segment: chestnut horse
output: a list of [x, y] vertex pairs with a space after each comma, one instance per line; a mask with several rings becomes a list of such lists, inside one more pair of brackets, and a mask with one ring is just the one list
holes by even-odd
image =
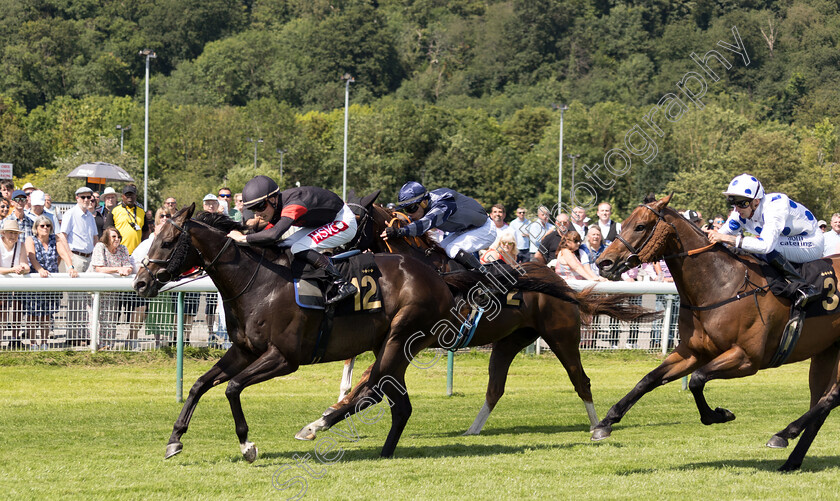
[[[735, 420], [735, 415], [726, 409], [709, 407], [703, 393], [705, 384], [710, 380], [745, 377], [770, 367], [778, 348], [790, 311], [790, 301], [766, 292], [766, 282], [757, 258], [736, 255], [722, 245], [711, 245], [704, 232], [668, 207], [671, 195], [660, 200], [639, 206], [623, 223], [620, 235], [602, 254], [597, 262], [603, 276], [616, 280], [623, 272], [644, 262], [656, 262], [664, 257], [674, 279], [682, 304], [679, 316], [680, 342], [673, 352], [656, 368], [649, 373], [624, 397], [612, 407], [593, 431], [592, 440], [601, 440], [610, 436], [613, 427], [645, 393], [693, 372], [689, 385], [704, 425]], [[807, 318], [803, 324], [801, 336], [785, 363], [793, 363], [811, 358], [809, 385], [812, 411], [773, 436], [768, 443], [769, 447], [786, 447], [789, 439], [795, 438], [805, 426], [812, 425], [802, 440], [807, 442], [802, 451], [799, 445], [782, 468], [786, 470], [798, 468], [829, 407], [836, 404], [838, 385], [836, 380], [831, 392], [822, 400], [837, 369], [840, 334], [840, 315], [836, 314]], [[838, 298], [835, 294], [822, 303], [828, 309], [837, 305]], [[834, 270], [838, 273], [838, 262], [833, 260]]]
[[[225, 393], [229, 401], [242, 454], [248, 462], [256, 460], [257, 448], [248, 439], [248, 428], [240, 401], [240, 394], [248, 386], [296, 371], [300, 365], [310, 364], [317, 345], [323, 312], [319, 310], [305, 310], [296, 306], [293, 279], [286, 252], [275, 246], [259, 249], [235, 245], [225, 235], [232, 229], [244, 230], [243, 226], [220, 214], [200, 213], [192, 220], [195, 204], [176, 213], [157, 235], [134, 282], [134, 289], [143, 297], [154, 297], [162, 285], [196, 265], [204, 268], [217, 287], [223, 299], [227, 328], [232, 344], [222, 358], [194, 384], [173, 429], [166, 451], [167, 459], [183, 449], [181, 441], [200, 397], [214, 386], [229, 380]], [[417, 330], [430, 333], [436, 320], [447, 317], [452, 306], [451, 294], [443, 280], [430, 268], [408, 256], [384, 255], [374, 257], [381, 273], [382, 309], [377, 313], [366, 312], [353, 316], [336, 317], [326, 350], [320, 362], [337, 361], [371, 350], [378, 356], [370, 374], [378, 401], [386, 394], [391, 402], [392, 425], [380, 454], [391, 457], [411, 413], [411, 406], [405, 387], [404, 375], [411, 358], [436, 340], [432, 335], [407, 342]], [[376, 397], [347, 403], [326, 421], [329, 426], [375, 403]]]
[[[516, 283], [505, 282], [505, 277], [498, 281], [512, 290], [523, 290], [517, 308], [500, 308], [492, 319], [481, 320], [472, 339], [466, 346], [479, 346], [493, 343], [489, 366], [489, 377], [484, 404], [465, 435], [479, 435], [490, 414], [503, 394], [510, 365], [517, 354], [524, 348], [542, 337], [565, 368], [575, 390], [584, 403], [591, 429], [598, 421], [592, 398], [589, 380], [582, 365], [579, 352], [581, 316], [588, 318], [603, 314], [625, 321], [653, 318], [657, 314], [628, 303], [629, 295], [593, 295], [589, 289], [579, 293], [570, 288], [554, 271], [543, 265], [527, 263], [521, 265], [523, 274], [512, 272], [511, 277], [516, 279]], [[359, 217], [358, 248], [417, 257], [438, 271], [448, 271], [449, 260], [444, 251], [426, 236], [385, 241], [379, 236], [387, 225], [406, 223], [407, 217], [399, 213], [393, 213], [378, 204], [356, 205], [353, 209], [365, 211]], [[483, 277], [479, 272], [461, 272], [443, 276], [455, 292], [464, 294]], [[295, 437], [312, 441], [321, 427], [320, 419], [305, 426]], [[357, 386], [347, 398], [354, 398], [367, 381], [368, 369]], [[329, 415], [347, 402], [342, 400], [325, 411], [324, 416]], [[346, 369], [343, 381], [350, 380]], [[433, 346], [445, 348], [451, 347], [438, 344]], [[351, 362], [344, 367], [353, 367]]]

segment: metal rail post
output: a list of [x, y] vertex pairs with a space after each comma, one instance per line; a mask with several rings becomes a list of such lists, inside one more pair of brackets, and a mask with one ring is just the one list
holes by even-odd
[[184, 401], [183, 396], [183, 359], [184, 337], [184, 292], [180, 291], [177, 294], [176, 318], [177, 316], [177, 330], [176, 355], [177, 359], [176, 366], [176, 399], [179, 403]]

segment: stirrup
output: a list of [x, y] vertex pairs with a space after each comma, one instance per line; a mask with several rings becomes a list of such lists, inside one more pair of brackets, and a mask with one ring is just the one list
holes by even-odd
[[801, 309], [808, 305], [813, 299], [817, 299], [821, 296], [821, 292], [815, 288], [811, 286], [805, 288], [801, 288], [797, 290], [797, 297], [794, 303], [793, 307], [797, 309]]
[[359, 290], [351, 283], [345, 282], [341, 284], [332, 284], [334, 285], [332, 289], [334, 291], [332, 295], [329, 294], [325, 301], [327, 305], [333, 304], [341, 301], [356, 294]]

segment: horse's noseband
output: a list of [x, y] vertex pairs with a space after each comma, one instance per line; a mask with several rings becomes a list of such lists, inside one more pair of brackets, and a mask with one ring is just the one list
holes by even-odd
[[[677, 235], [676, 227], [671, 223], [666, 221], [663, 213], [652, 208], [645, 204], [640, 204], [639, 207], [643, 207], [649, 210], [657, 216], [657, 220], [652, 229], [643, 241], [636, 247], [631, 244], [624, 238], [617, 234], [616, 238], [631, 252], [621, 265], [627, 269], [631, 269], [641, 265], [642, 261], [639, 255], [643, 249], [654, 235], [657, 227], [660, 222], [664, 222], [672, 227]], [[613, 266], [610, 271], [616, 270], [616, 266]]]

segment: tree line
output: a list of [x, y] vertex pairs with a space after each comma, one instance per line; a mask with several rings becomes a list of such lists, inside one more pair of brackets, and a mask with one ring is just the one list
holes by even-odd
[[[3, 35], [0, 86], [0, 161], [15, 163], [16, 175], [52, 190], [54, 197], [69, 199], [73, 182], [63, 176], [79, 163], [96, 160], [117, 162], [142, 183], [144, 59], [136, 53], [146, 47], [159, 53], [152, 63], [150, 126], [150, 203], [173, 194], [194, 201], [226, 184], [236, 191], [256, 172], [280, 178], [280, 152], [284, 149], [282, 185], [311, 184], [341, 191], [344, 73], [355, 76], [351, 89], [348, 187], [360, 192], [383, 189], [383, 200], [392, 200], [403, 181], [416, 178], [432, 187], [450, 186], [475, 196], [486, 205], [554, 205], [557, 195], [559, 116], [551, 104], [569, 104], [564, 123], [564, 153], [577, 154], [576, 169], [601, 163], [605, 153], [623, 144], [625, 135], [688, 72], [697, 70], [689, 54], [706, 52], [738, 28], [751, 64], [734, 65], [705, 95], [703, 110], [692, 105], [682, 120], [667, 126], [653, 162], [636, 161], [609, 191], [596, 186], [598, 201], [611, 201], [622, 216], [648, 193], [676, 192], [676, 205], [701, 209], [708, 215], [725, 210], [719, 193], [732, 176], [746, 170], [762, 178], [770, 190], [786, 191], [825, 218], [839, 199], [833, 178], [838, 154], [840, 18], [836, 1], [769, 2], [689, 1], [654, 2], [584, 1], [311, 1], [140, 0], [128, 3], [45, 0], [37, 3], [11, 2], [3, 7], [0, 30]], [[572, 160], [564, 158], [564, 199], [571, 189]], [[120, 155], [118, 124], [132, 126]], [[248, 137], [261, 139], [256, 170]]]

